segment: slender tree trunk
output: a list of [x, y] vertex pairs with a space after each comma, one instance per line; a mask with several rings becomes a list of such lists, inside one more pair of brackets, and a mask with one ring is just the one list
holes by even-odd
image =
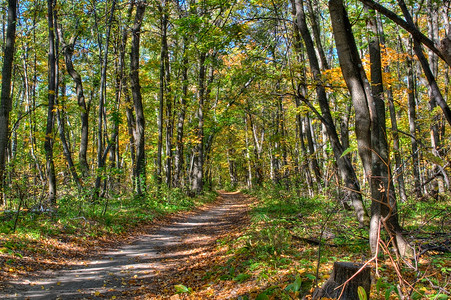
[[[128, 76], [124, 76], [126, 71], [124, 71], [126, 62], [125, 58], [127, 46], [128, 37], [128, 33], [129, 29], [125, 26], [122, 31], [119, 59], [119, 63], [122, 67], [121, 66], [122, 71], [121, 86], [122, 86], [121, 91], [125, 98], [125, 107], [127, 123], [127, 131], [129, 139], [130, 154], [132, 171], [132, 177], [133, 189], [136, 190], [136, 180], [137, 176], [136, 171], [136, 149], [134, 135], [135, 121], [135, 117], [133, 111], [133, 103], [130, 97]], [[134, 6], [134, 1], [129, 6], [127, 20], [128, 20], [127, 24], [131, 19]]]
[[187, 40], [185, 37], [184, 39], [182, 63], [182, 93], [178, 107], [179, 107], [179, 110], [177, 118], [177, 129], [175, 161], [174, 162], [175, 167], [174, 174], [174, 185], [181, 188], [182, 184], [181, 181], [183, 177], [182, 173], [184, 161], [184, 144], [183, 140], [184, 134], [184, 126], [186, 110], [186, 103], [188, 95], [188, 56], [186, 52], [187, 48]]
[[[162, 183], [163, 154], [163, 127], [164, 113], [165, 91], [165, 81], [166, 77], [165, 68], [165, 59], [167, 48], [167, 36], [166, 38], [167, 30], [167, 19], [166, 14], [162, 13], [160, 24], [161, 28], [161, 47], [160, 56], [159, 85], [159, 104], [157, 125], [158, 129], [157, 154], [156, 179], [159, 187]], [[160, 6], [160, 12], [162, 9]], [[165, 1], [162, 2], [164, 5]]]
[[4, 46], [3, 64], [2, 69], [0, 108], [0, 206], [4, 205], [3, 195], [4, 189], [3, 182], [4, 184], [4, 176], [6, 152], [9, 138], [9, 116], [12, 105], [11, 92], [12, 70], [13, 65], [15, 48], [16, 16], [16, 8], [17, 4], [16, 0], [8, 0], [8, 10], [7, 14], [8, 24]]
[[198, 103], [197, 118], [198, 122], [197, 133], [197, 143], [194, 148], [194, 161], [193, 170], [192, 191], [196, 194], [200, 194], [203, 189], [203, 176], [204, 154], [204, 108], [205, 92], [206, 70], [206, 53], [200, 53], [199, 64], [198, 87]]
[[[387, 9], [383, 5], [379, 4], [372, 0], [358, 0], [368, 6], [378, 11], [409, 32], [415, 40], [429, 48], [451, 67], [451, 53], [450, 49], [451, 41], [451, 36], [449, 35], [444, 38], [441, 42], [440, 46], [434, 44], [434, 42], [427, 37], [422, 33], [418, 29], [412, 21], [412, 19], [409, 21], [407, 16], [405, 14], [406, 21], [401, 18], [395, 13]], [[397, 2], [401, 5], [400, 1]]]
[[[310, 196], [313, 196], [313, 187], [312, 176], [310, 171], [309, 164], [310, 158], [308, 154], [304, 139], [305, 135], [304, 126], [304, 119], [299, 112], [296, 116], [298, 132], [298, 139], [296, 139], [300, 141], [302, 157], [303, 157], [301, 168], [303, 170], [304, 174], [307, 184]], [[301, 107], [300, 102], [301, 104], [299, 97], [295, 97], [296, 107], [299, 108]]]
[[228, 170], [229, 170], [230, 184], [232, 188], [235, 188], [238, 182], [237, 177], [236, 171], [236, 167], [235, 156], [234, 158], [235, 153], [234, 149], [228, 147], [227, 152]]
[[[298, 152], [296, 158], [298, 161], [296, 165], [298, 166], [300, 172], [304, 173], [305, 182], [307, 183], [308, 192], [310, 196], [313, 196], [313, 186], [312, 177], [309, 166], [310, 166], [310, 158], [307, 152], [307, 148], [304, 140], [305, 136], [304, 132], [303, 117], [301, 114], [301, 104], [300, 97], [294, 97], [297, 112], [296, 115], [296, 129], [297, 133], [296, 144], [296, 149], [298, 149], [298, 143], [300, 144], [301, 152], [297, 151]], [[293, 29], [294, 47], [298, 61], [303, 61], [305, 60], [303, 51], [302, 47], [303, 45], [301, 40], [300, 31], [296, 17], [296, 4], [294, 0], [291, 0], [292, 12], [292, 18], [296, 20], [293, 24]], [[298, 89], [298, 93], [305, 97], [306, 91], [305, 82], [300, 82], [299, 87], [296, 87], [296, 84], [293, 79], [292, 84], [294, 90]], [[303, 67], [300, 71], [301, 71], [302, 81], [305, 81], [305, 72]], [[301, 154], [301, 161], [299, 161], [299, 154]]]
[[413, 68], [413, 64], [412, 60], [408, 56], [407, 61], [407, 79], [408, 99], [408, 110], [409, 130], [411, 137], [411, 149], [412, 165], [414, 181], [414, 188], [417, 199], [422, 199], [422, 190], [420, 176], [420, 164], [418, 143], [416, 138], [417, 134], [416, 102], [415, 98], [415, 89]]
[[[342, 179], [345, 184], [346, 190], [346, 200], [350, 202], [354, 208], [357, 219], [362, 227], [364, 225], [366, 213], [363, 203], [359, 185], [357, 177], [348, 156], [344, 156], [342, 155], [345, 150], [340, 142], [334, 122], [331, 114], [326, 92], [324, 86], [319, 83], [316, 87], [317, 97], [322, 114], [320, 119], [326, 128], [327, 132], [340, 173]], [[321, 76], [318, 60], [314, 51], [313, 41], [309, 33], [301, 0], [295, 0], [296, 8], [296, 20], [303, 39], [305, 44], [311, 70], [316, 81], [320, 82]]]
[[[423, 69], [426, 78], [429, 84], [429, 89], [431, 101], [436, 103], [441, 108], [448, 123], [451, 125], [451, 110], [444, 99], [441, 93], [437, 83], [430, 67], [429, 63], [424, 54], [422, 48], [420, 41], [414, 36], [414, 45], [413, 49]], [[412, 18], [403, 0], [398, 0], [398, 3], [409, 25], [415, 26]]]
[[76, 71], [73, 65], [72, 59], [77, 36], [75, 34], [67, 44], [64, 40], [61, 25], [58, 28], [58, 35], [60, 43], [62, 44], [65, 61], [66, 69], [68, 73], [74, 81], [77, 97], [77, 101], [80, 111], [81, 128], [80, 133], [79, 163], [82, 176], [86, 177], [89, 169], [87, 161], [87, 154], [89, 135], [89, 114], [88, 107], [86, 104], [83, 87], [83, 85], [80, 74]]
[[137, 177], [135, 178], [136, 184], [136, 195], [141, 196], [146, 192], [146, 170], [145, 147], [145, 122], [140, 83], [139, 82], [139, 68], [140, 46], [141, 27], [147, 2], [143, 1], [137, 2], [135, 20], [132, 29], [132, 39], [130, 61], [130, 74], [132, 95], [136, 117], [135, 124], [134, 137], [136, 145], [136, 167], [135, 172]]
[[[386, 88], [386, 94], [390, 116], [392, 131], [393, 144], [393, 148], [395, 160], [395, 171], [393, 174], [394, 178], [392, 179], [397, 182], [398, 186], [399, 195], [402, 202], [407, 202], [407, 197], [405, 187], [404, 175], [403, 170], [404, 170], [402, 161], [401, 156], [401, 151], [399, 142], [399, 138], [397, 120], [392, 90], [390, 86]], [[376, 16], [377, 31], [381, 45], [385, 46], [385, 38], [383, 29], [383, 25], [380, 19], [380, 16]], [[388, 65], [384, 68], [385, 73], [390, 73], [390, 68]]]
[[[451, 110], [442, 95], [435, 78], [433, 71], [436, 67], [437, 63], [436, 58], [431, 57], [431, 66], [429, 63], [423, 52], [420, 42], [414, 37], [413, 49], [422, 67], [424, 73], [429, 85], [429, 89], [428, 91], [430, 99], [429, 103], [431, 112], [433, 111], [437, 105], [441, 108], [447, 121], [451, 126]], [[439, 125], [436, 117], [434, 122], [431, 127], [431, 141], [434, 155], [440, 157], [440, 139], [438, 133], [438, 127]], [[414, 26], [413, 20], [408, 9], [403, 0], [398, 0], [398, 3], [402, 10], [408, 24]], [[443, 179], [446, 175], [443, 169], [438, 165], [436, 165], [435, 170], [438, 174], [438, 184], [440, 192], [444, 192]], [[430, 23], [430, 27], [434, 25]], [[434, 33], [433, 27], [431, 30]]]
[[246, 153], [247, 173], [247, 181], [246, 179], [248, 189], [252, 189], [253, 185], [252, 183], [253, 181], [252, 169], [251, 158], [250, 146], [249, 139], [249, 131], [248, 120], [246, 116], [244, 116], [245, 130], [245, 139]]
[[322, 70], [329, 69], [329, 67], [324, 50], [322, 45], [321, 36], [321, 28], [318, 22], [318, 11], [314, 9], [313, 5], [312, 0], [306, 0], [307, 8], [310, 15], [310, 17], [312, 24], [311, 28], [312, 28], [313, 35], [315, 42], [317, 46], [316, 48], [320, 59], [321, 64], [321, 68]]
[[[371, 67], [371, 78], [372, 102], [368, 102], [370, 108], [372, 125], [371, 132], [371, 140], [373, 152], [372, 159], [372, 176], [370, 180], [372, 198], [380, 201], [372, 201], [371, 209], [372, 211], [372, 221], [370, 225], [379, 226], [380, 218], [384, 217], [388, 219], [381, 221], [393, 228], [388, 228], [396, 235], [401, 235], [397, 217], [395, 191], [390, 182], [393, 182], [389, 160], [389, 153], [386, 130], [385, 107], [383, 99], [384, 91], [382, 77], [382, 68], [380, 46], [376, 19], [370, 14], [368, 26], [373, 33], [369, 43], [369, 47]], [[400, 243], [397, 237], [397, 242], [399, 250], [402, 255], [406, 254], [405, 246]], [[375, 227], [369, 230], [376, 231]]]
[[[55, 35], [55, 54], [56, 52], [55, 61], [55, 67], [56, 71], [55, 86], [56, 88], [55, 93], [56, 115], [58, 130], [63, 149], [63, 152], [71, 174], [73, 178], [74, 182], [77, 187], [79, 191], [81, 191], [82, 185], [73, 161], [71, 152], [69, 144], [66, 138], [64, 121], [61, 115], [62, 109], [57, 97], [58, 93], [59, 83], [59, 54], [60, 34]], [[59, 27], [57, 13], [55, 12], [53, 21], [54, 23], [53, 27], [56, 31]], [[64, 83], [61, 86], [61, 95], [63, 99], [66, 95], [66, 87]]]
[[48, 10], [48, 23], [49, 33], [48, 38], [49, 42], [48, 63], [49, 70], [48, 77], [48, 106], [46, 132], [44, 146], [46, 157], [46, 163], [48, 187], [48, 201], [52, 206], [56, 205], [56, 176], [53, 158], [53, 146], [54, 108], [56, 93], [56, 67], [55, 44], [54, 23], [53, 19], [54, 15], [54, 4], [53, 0], [47, 0]]
[[[80, 192], [82, 187], [80, 178], [78, 174], [73, 161], [72, 156], [68, 142], [66, 138], [64, 121], [61, 115], [62, 109], [59, 108], [60, 106], [58, 102], [58, 97], [55, 102], [57, 106], [56, 115], [59, 134], [63, 149], [63, 152], [71, 174], [75, 184]], [[65, 96], [65, 88], [64, 85], [61, 89], [62, 96]]]
[[[172, 102], [170, 90], [170, 79], [169, 52], [167, 39], [168, 11], [166, 0], [162, 0], [160, 9], [161, 17], [161, 37], [160, 80], [160, 116], [161, 114], [159, 121], [161, 124], [159, 128], [159, 135], [162, 139], [163, 123], [162, 117], [163, 113], [162, 105], [165, 101], [166, 105], [166, 118], [165, 122], [166, 132], [166, 157], [165, 161], [166, 167], [166, 185], [171, 188], [172, 180], [172, 136], [173, 132], [172, 127]], [[158, 140], [161, 144], [162, 141]]]
[[317, 159], [316, 156], [315, 144], [313, 136], [311, 122], [310, 118], [307, 114], [304, 118], [304, 132], [306, 136], [309, 155], [309, 159], [308, 161], [310, 165], [310, 169], [312, 170], [315, 175], [315, 180], [317, 187], [318, 190], [322, 189], [321, 188], [321, 181], [322, 175], [321, 177], [320, 167]]
[[[378, 230], [381, 221], [391, 237], [395, 239], [397, 249], [402, 256], [409, 253], [408, 245], [401, 233], [401, 228], [398, 222], [394, 193], [389, 180], [390, 176], [388, 164], [388, 149], [385, 134], [385, 112], [383, 102], [379, 96], [382, 85], [373, 86], [373, 93], [371, 90], [363, 68], [346, 11], [343, 4], [343, 0], [329, 0], [329, 7], [338, 55], [342, 72], [351, 95], [356, 115], [356, 133], [358, 141], [359, 153], [364, 163], [366, 175], [370, 183], [372, 199], [370, 229], [370, 246], [373, 253], [376, 251], [379, 237]], [[370, 48], [371, 55], [377, 55], [377, 48]], [[379, 42], [372, 43], [372, 47], [378, 47]], [[371, 57], [373, 63], [377, 64], [377, 58]], [[372, 77], [373, 82], [379, 82], [379, 79]], [[374, 72], [380, 71], [380, 66], [377, 71], [374, 67]], [[379, 76], [375, 72], [372, 76]]]
[[[97, 134], [98, 138], [97, 143], [97, 174], [95, 184], [94, 199], [97, 199], [106, 191], [100, 192], [101, 188], [101, 182], [102, 178], [101, 173], [103, 173], [105, 164], [104, 153], [105, 149], [104, 140], [105, 137], [104, 132], [105, 102], [106, 96], [106, 86], [108, 62], [108, 54], [111, 28], [113, 21], [114, 14], [116, 5], [116, 0], [113, 0], [108, 19], [107, 24], [105, 42], [103, 57], [100, 54], [102, 65], [100, 83], [99, 103], [98, 116], [98, 121]], [[99, 53], [101, 53], [100, 38], [99, 36]]]
[[[442, 158], [443, 146], [440, 136], [440, 132], [444, 130], [444, 125], [441, 121], [440, 113], [434, 112], [437, 105], [437, 102], [433, 100], [433, 96], [432, 89], [428, 89], [428, 94], [431, 100], [430, 103], [430, 109], [434, 116], [431, 128], [431, 141], [433, 154], [439, 158]], [[439, 37], [438, 12], [437, 6], [432, 0], [427, 0], [428, 26], [429, 36], [434, 43], [438, 44]], [[446, 176], [445, 171], [441, 166], [436, 164], [434, 168], [434, 172], [437, 176], [434, 184], [438, 193], [443, 195], [445, 192], [445, 180]], [[437, 55], [433, 51], [429, 50], [428, 53], [428, 59], [432, 75], [436, 77], [438, 73], [438, 68], [439, 64]]]
[[[33, 170], [38, 172], [39, 178], [43, 182], [45, 175], [44, 175], [38, 158], [35, 152], [36, 143], [35, 132], [35, 121], [34, 112], [36, 107], [35, 98], [35, 90], [36, 86], [35, 82], [35, 78], [32, 78], [30, 86], [29, 74], [27, 65], [28, 61], [29, 48], [24, 45], [23, 50], [23, 56], [24, 82], [26, 92], [25, 95], [27, 107], [27, 111], [29, 123], [29, 134], [30, 154], [34, 162], [33, 166]], [[36, 71], [34, 68], [34, 74]]]
[[[255, 161], [254, 167], [255, 173], [255, 181], [256, 185], [260, 186], [263, 182], [263, 169], [262, 162], [263, 144], [265, 135], [265, 131], [262, 127], [260, 134], [260, 139], [258, 136], [258, 130], [257, 125], [253, 120], [252, 115], [249, 114], [250, 128], [251, 126], [254, 147]], [[264, 113], [264, 111], [261, 112]]]
[[130, 97], [128, 85], [128, 80], [124, 78], [124, 91], [126, 107], [127, 129], [128, 135], [129, 137], [130, 153], [132, 172], [132, 180], [135, 191], [136, 189], [136, 182], [135, 178], [137, 178], [136, 169], [136, 148], [134, 136], [135, 121], [135, 117], [133, 111], [133, 103]]

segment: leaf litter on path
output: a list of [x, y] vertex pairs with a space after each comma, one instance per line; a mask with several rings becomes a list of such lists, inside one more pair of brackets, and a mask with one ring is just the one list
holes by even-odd
[[169, 298], [186, 288], [186, 295], [203, 286], [206, 291], [202, 297], [214, 296], [218, 291], [211, 290], [212, 284], [205, 279], [205, 274], [214, 267], [215, 261], [223, 253], [219, 253], [216, 241], [222, 237], [237, 235], [248, 222], [247, 212], [249, 205], [255, 200], [240, 193], [229, 193], [221, 192], [219, 201], [196, 210], [171, 217], [169, 221], [159, 226], [149, 228], [147, 233], [135, 237], [130, 243], [126, 243], [116, 248], [105, 251], [95, 259], [89, 259], [85, 261], [75, 260], [60, 270], [42, 270], [30, 276], [7, 281], [0, 294], [1, 299], [128, 299], [132, 298], [147, 299]]

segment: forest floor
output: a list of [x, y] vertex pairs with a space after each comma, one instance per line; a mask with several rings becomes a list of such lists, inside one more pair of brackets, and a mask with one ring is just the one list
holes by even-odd
[[[205, 280], [205, 275], [224, 254], [218, 246], [218, 240], [225, 237], [232, 238], [239, 235], [241, 231], [249, 222], [248, 212], [250, 204], [256, 200], [239, 193], [231, 193], [221, 192], [216, 202], [191, 211], [177, 214], [168, 219], [139, 230], [140, 234], [123, 237], [122, 241], [116, 241], [116, 246], [108, 242], [96, 244], [94, 251], [98, 254], [89, 253], [89, 249], [83, 249], [82, 254], [74, 257], [63, 257], [63, 263], [53, 267], [42, 265], [42, 270], [33, 267], [33, 258], [30, 258], [30, 264], [22, 275], [15, 274], [16, 278], [3, 278], [0, 291], [0, 299], [128, 299], [136, 297], [140, 299], [181, 298], [177, 292], [191, 292], [201, 286], [207, 286], [197, 297], [221, 299], [217, 289], [227, 290], [223, 297], [228, 298], [239, 294], [230, 287], [218, 286]], [[45, 256], [38, 259], [45, 261]]]
[[[366, 228], [360, 228], [352, 213], [319, 197], [311, 198], [298, 197], [279, 189], [264, 189], [249, 196], [236, 192], [232, 193], [220, 192], [215, 201], [216, 193], [212, 193], [205, 201], [196, 202], [197, 208], [179, 213], [154, 215], [152, 210], [132, 213], [126, 210], [111, 210], [114, 223], [107, 226], [105, 219], [73, 216], [34, 216], [24, 212], [19, 229], [24, 229], [18, 234], [0, 234], [0, 299], [217, 299], [266, 300], [303, 298], [310, 300], [317, 284], [321, 286], [329, 277], [335, 261], [364, 262], [370, 258]], [[450, 299], [451, 274], [449, 201], [426, 203], [415, 201], [414, 204], [405, 203], [400, 215], [406, 229], [405, 235], [418, 251], [418, 255], [405, 263], [395, 260], [392, 251], [381, 252], [376, 262], [370, 262], [371, 267], [379, 273], [374, 278], [370, 294], [371, 299], [401, 299], [398, 285], [401, 281], [404, 286], [403, 293], [413, 299]], [[124, 225], [124, 231], [114, 231], [116, 223]], [[14, 222], [10, 217], [3, 223]]]

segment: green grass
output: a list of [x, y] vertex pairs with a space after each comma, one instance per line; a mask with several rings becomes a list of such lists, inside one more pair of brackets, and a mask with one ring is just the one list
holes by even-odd
[[[359, 228], [353, 212], [344, 209], [328, 195], [320, 195], [313, 198], [298, 197], [295, 193], [280, 187], [268, 185], [264, 188], [246, 192], [258, 198], [260, 203], [251, 210], [252, 222], [249, 228], [240, 238], [226, 242], [229, 248], [228, 252], [231, 257], [227, 266], [222, 266], [218, 272], [225, 278], [231, 278], [230, 265], [241, 274], [252, 274], [255, 279], [266, 287], [260, 289], [261, 299], [268, 299], [264, 296], [285, 299], [311, 294], [316, 279], [320, 285], [328, 278], [334, 261], [347, 261], [363, 263], [372, 257], [368, 245], [368, 228]], [[438, 203], [432, 200], [422, 201], [411, 199], [407, 202], [399, 205], [400, 220], [405, 229], [429, 238], [435, 234], [449, 232], [449, 225], [444, 218], [450, 214], [450, 202], [443, 200]], [[417, 266], [416, 272], [400, 261], [402, 276], [409, 282], [414, 282], [423, 275], [425, 280], [419, 280], [411, 293], [415, 299], [440, 297], [440, 287], [444, 287], [451, 274], [449, 253], [429, 253], [415, 262]], [[382, 254], [378, 261], [380, 273], [377, 286], [373, 285], [372, 299], [398, 299], [396, 284], [398, 279], [387, 254]], [[319, 242], [321, 232], [325, 232], [321, 239], [322, 245], [320, 251], [315, 241]], [[318, 265], [319, 250], [321, 259]]]
[[66, 196], [58, 200], [58, 207], [54, 211], [41, 213], [29, 210], [23, 210], [19, 212], [17, 225], [14, 234], [13, 231], [17, 211], [0, 212], [0, 233], [6, 236], [13, 234], [19, 237], [37, 240], [44, 237], [64, 235], [93, 237], [106, 235], [111, 233], [120, 234], [140, 224], [151, 222], [156, 217], [176, 212], [190, 209], [198, 205], [214, 201], [217, 195], [213, 192], [207, 192], [199, 197], [193, 198], [186, 196], [179, 190], [163, 190], [158, 198], [149, 196], [141, 199], [130, 197], [126, 198], [120, 197], [106, 199], [96, 202], [72, 196]]

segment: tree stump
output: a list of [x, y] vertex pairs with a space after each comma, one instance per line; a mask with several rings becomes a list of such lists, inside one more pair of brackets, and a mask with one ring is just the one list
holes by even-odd
[[340, 297], [341, 300], [355, 300], [359, 299], [358, 294], [358, 287], [361, 286], [365, 290], [369, 299], [371, 280], [370, 273], [372, 268], [366, 267], [362, 270], [351, 280], [345, 286], [341, 286], [361, 268], [363, 264], [359, 264], [348, 262], [335, 262], [334, 265], [333, 271], [330, 277], [321, 288], [314, 292], [313, 299], [320, 299], [324, 297], [328, 298], [337, 299]]

